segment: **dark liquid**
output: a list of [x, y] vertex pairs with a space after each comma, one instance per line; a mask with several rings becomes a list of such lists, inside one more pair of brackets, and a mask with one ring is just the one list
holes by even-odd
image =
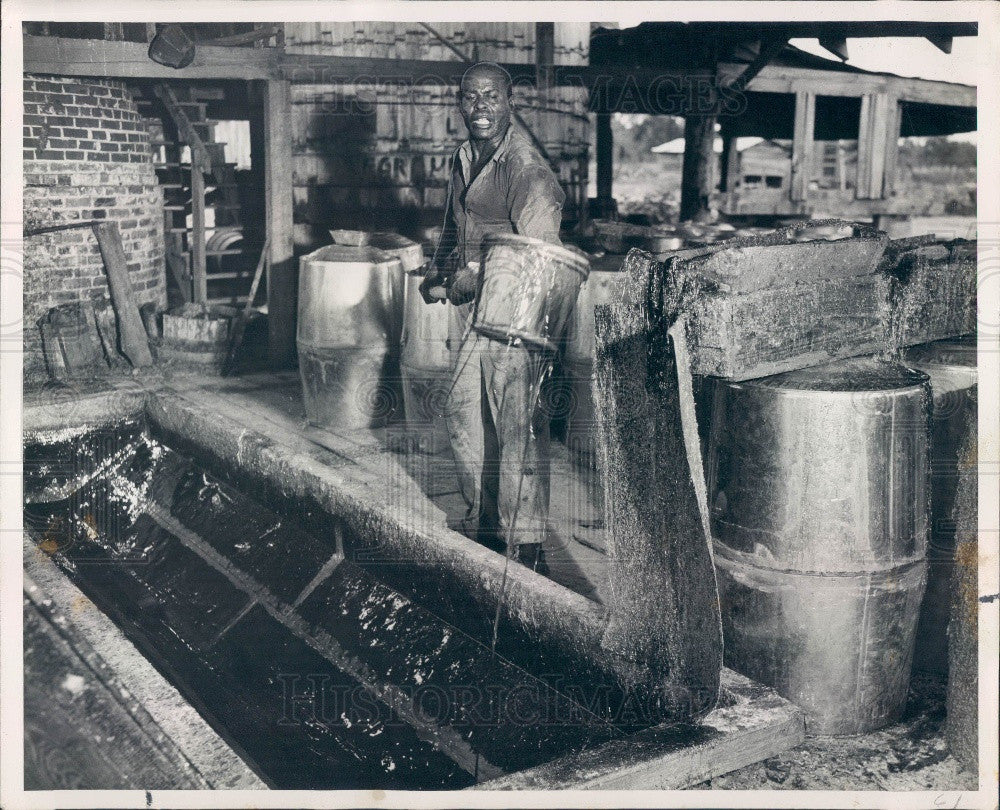
[[[523, 769], [610, 739], [621, 732], [577, 703], [373, 576], [382, 564], [370, 556], [363, 567], [344, 557], [341, 530], [312, 509], [278, 514], [187, 457], [150, 438], [137, 421], [58, 444], [27, 447], [25, 453], [25, 497], [47, 500], [26, 506], [25, 525], [41, 548], [52, 555], [78, 586], [106, 612], [152, 662], [273, 787], [285, 789], [455, 789], [506, 772]], [[387, 572], [406, 567], [404, 562], [385, 563]]]

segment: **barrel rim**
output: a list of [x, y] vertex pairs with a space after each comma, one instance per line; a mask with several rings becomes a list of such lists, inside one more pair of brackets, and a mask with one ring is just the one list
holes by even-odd
[[[301, 273], [308, 267], [312, 267], [319, 264], [373, 268], [377, 270], [403, 271], [403, 262], [399, 257], [379, 248], [336, 244], [322, 246], [311, 252], [299, 257], [299, 269]], [[318, 254], [331, 249], [338, 249], [347, 252], [356, 252], [356, 256], [350, 256], [343, 259], [329, 259], [318, 257]]]
[[855, 397], [869, 395], [877, 395], [886, 396], [903, 395], [931, 384], [929, 375], [920, 370], [898, 362], [871, 360], [871, 368], [880, 366], [896, 372], [901, 384], [890, 387], [845, 388], [841, 389], [833, 388], [808, 387], [796, 381], [794, 375], [823, 368], [827, 365], [834, 366], [831, 372], [838, 373], [850, 362], [870, 359], [869, 358], [850, 358], [832, 363], [784, 372], [774, 375], [740, 381], [732, 381], [720, 378], [731, 390], [751, 390], [780, 392], [787, 396], [840, 396]]
[[908, 365], [924, 365], [939, 368], [959, 368], [976, 370], [978, 366], [978, 356], [977, 335], [973, 334], [937, 340], [906, 347], [903, 352], [903, 361]]
[[557, 245], [538, 238], [525, 236], [518, 234], [490, 234], [485, 237], [482, 244], [484, 252], [494, 245], [502, 245], [514, 247], [531, 247], [543, 252], [554, 254], [554, 258], [560, 259], [578, 273], [586, 280], [590, 272], [590, 260], [570, 250], [561, 244]]
[[912, 573], [921, 567], [926, 568], [929, 563], [926, 555], [905, 558], [888, 564], [864, 566], [847, 569], [803, 569], [790, 567], [786, 565], [770, 565], [765, 557], [736, 550], [718, 538], [712, 537], [712, 547], [715, 564], [760, 572], [762, 576], [772, 575], [777, 576], [836, 579], [871, 579], [874, 584], [882, 579], [889, 580]]

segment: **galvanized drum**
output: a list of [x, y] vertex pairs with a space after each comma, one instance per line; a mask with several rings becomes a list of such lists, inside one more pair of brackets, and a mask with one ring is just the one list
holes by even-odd
[[806, 710], [808, 731], [814, 734], [857, 734], [881, 727], [900, 717], [907, 694], [917, 616], [926, 576], [929, 387], [927, 375], [903, 366], [861, 358], [741, 383], [720, 381], [716, 384], [706, 466], [728, 666], [773, 687]]
[[451, 384], [451, 359], [448, 344], [448, 318], [445, 306], [425, 303], [418, 289], [423, 278], [419, 276], [408, 276], [406, 284], [406, 296], [401, 351], [401, 365], [404, 403], [408, 428], [418, 438], [418, 448], [425, 453], [439, 453], [449, 447], [449, 437], [444, 416], [444, 411]]
[[562, 247], [536, 239], [512, 234], [489, 235], [484, 241], [480, 275], [480, 287], [473, 319], [473, 328], [485, 336], [503, 341], [521, 340], [527, 347], [555, 352], [564, 336], [568, 319], [577, 297], [580, 286], [589, 274], [589, 263], [586, 258]]
[[321, 427], [344, 429], [357, 429], [383, 426], [397, 412], [402, 400], [399, 383], [399, 347], [403, 307], [403, 270], [397, 258], [377, 249], [333, 245], [322, 248], [300, 259], [297, 345], [306, 413], [310, 422]]
[[908, 348], [904, 354], [904, 363], [929, 375], [933, 398], [933, 414], [931, 431], [931, 523], [928, 553], [928, 581], [918, 623], [913, 669], [945, 674], [948, 670], [947, 629], [951, 596], [950, 580], [954, 566], [955, 530], [952, 515], [959, 472], [959, 452], [970, 418], [974, 419], [977, 411], [977, 372], [976, 339], [975, 335], [937, 341]]

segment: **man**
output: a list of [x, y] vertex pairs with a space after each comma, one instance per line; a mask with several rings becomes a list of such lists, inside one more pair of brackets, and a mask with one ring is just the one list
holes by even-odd
[[420, 288], [426, 302], [449, 300], [449, 342], [455, 369], [446, 415], [461, 491], [468, 508], [463, 524], [466, 533], [487, 544], [509, 541], [508, 553], [535, 570], [545, 572], [542, 545], [545, 538], [549, 496], [548, 418], [532, 395], [538, 361], [523, 347], [488, 339], [470, 331], [483, 238], [491, 234], [515, 233], [558, 244], [561, 211], [565, 196], [553, 172], [522, 129], [511, 121], [512, 82], [508, 73], [495, 63], [478, 63], [464, 72], [457, 100], [470, 136], [455, 153], [444, 232], [435, 255], [435, 266]]

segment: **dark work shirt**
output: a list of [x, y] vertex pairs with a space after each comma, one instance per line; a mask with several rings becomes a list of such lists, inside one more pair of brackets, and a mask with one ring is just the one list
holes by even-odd
[[471, 143], [467, 140], [460, 146], [453, 161], [451, 201], [437, 256], [438, 268], [444, 270], [460, 269], [470, 261], [479, 261], [483, 238], [489, 234], [510, 233], [537, 238], [557, 244], [565, 195], [549, 165], [520, 127], [513, 120], [494, 153], [470, 184], [473, 156]]

